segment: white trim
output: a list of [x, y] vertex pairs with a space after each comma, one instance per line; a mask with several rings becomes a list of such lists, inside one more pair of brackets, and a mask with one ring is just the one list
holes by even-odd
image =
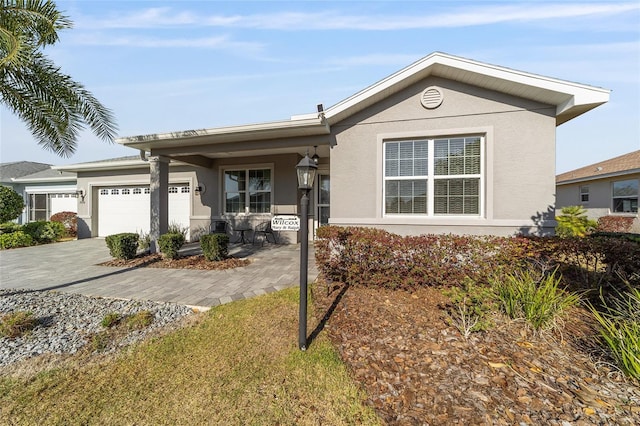
[[57, 185], [55, 186], [27, 186], [23, 189], [25, 193], [75, 193], [77, 189], [76, 185]]
[[[441, 218], [452, 221], [458, 218], [470, 218], [493, 219], [493, 204], [487, 200], [493, 200], [493, 165], [494, 159], [493, 126], [478, 126], [480, 127], [436, 129], [431, 129], [423, 131], [418, 131], [379, 133], [377, 137], [376, 162], [376, 207], [377, 220], [388, 220], [394, 218], [418, 218], [422, 221], [428, 219]], [[481, 136], [481, 151], [480, 198], [479, 215], [470, 216], [446, 215], [433, 215], [433, 178], [428, 179], [428, 194], [427, 201], [430, 205], [427, 214], [397, 214], [387, 215], [383, 212], [385, 207], [384, 184], [385, 179], [384, 170], [384, 142], [400, 141], [404, 139], [427, 139], [431, 141], [435, 139], [442, 138], [473, 137]], [[433, 143], [430, 143], [429, 152], [430, 159], [433, 154]], [[429, 172], [433, 173], [433, 167], [429, 167]], [[448, 224], [453, 224], [453, 222], [444, 222]]]
[[[417, 226], [421, 225], [426, 226], [446, 226], [497, 227], [520, 227], [524, 226], [537, 227], [537, 223], [531, 220], [493, 219], [488, 219], [480, 217], [442, 216], [429, 217], [423, 216], [418, 217], [407, 215], [403, 216], [399, 215], [394, 217], [376, 218], [331, 218], [329, 223], [333, 224], [366, 226], [369, 225], [398, 225]], [[551, 227], [556, 225], [556, 220], [546, 220], [542, 226]]]
[[[273, 215], [276, 207], [274, 202], [275, 198], [275, 163], [259, 163], [257, 164], [248, 164], [226, 165], [219, 167], [219, 207], [218, 215], [226, 217], [243, 217], [263, 215]], [[226, 212], [225, 171], [243, 171], [247, 172], [250, 170], [266, 170], [266, 169], [270, 170], [271, 178], [271, 185], [270, 196], [271, 194], [270, 208], [268, 213], [262, 212], [258, 213], [249, 211], [250, 207], [248, 203], [245, 206], [245, 212], [233, 213], [235, 212]], [[247, 187], [245, 191], [247, 197], [249, 192], [248, 187], [249, 182], [247, 180]]]

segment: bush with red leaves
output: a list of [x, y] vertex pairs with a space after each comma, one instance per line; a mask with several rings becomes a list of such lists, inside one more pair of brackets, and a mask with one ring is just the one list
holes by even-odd
[[455, 286], [470, 278], [477, 283], [485, 283], [491, 275], [499, 271], [513, 272], [528, 260], [540, 256], [539, 244], [536, 240], [520, 237], [502, 237], [443, 235], [400, 236], [379, 229], [355, 227], [344, 227], [326, 226], [318, 229], [315, 245], [317, 263], [325, 278], [355, 285], [410, 289], [422, 286]]
[[603, 216], [598, 219], [597, 232], [630, 232], [633, 225], [634, 217], [610, 216]]
[[77, 214], [73, 212], [64, 211], [55, 214], [51, 216], [50, 221], [60, 222], [64, 225], [66, 232], [67, 236], [72, 237], [77, 237]]

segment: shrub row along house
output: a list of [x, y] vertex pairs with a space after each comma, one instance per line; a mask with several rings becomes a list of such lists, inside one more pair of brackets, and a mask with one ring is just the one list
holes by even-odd
[[[317, 112], [295, 116], [283, 121], [125, 137], [117, 142], [140, 152], [137, 157], [56, 167], [61, 171], [77, 174], [79, 238], [104, 236], [118, 232], [153, 231], [161, 235], [171, 222], [189, 227], [192, 239], [209, 230], [211, 220], [226, 219], [233, 229], [252, 228], [278, 214], [297, 214], [299, 198], [295, 166], [306, 153], [317, 158], [318, 172], [312, 198], [310, 230], [325, 223], [376, 227], [401, 234], [447, 233], [509, 235], [517, 233], [551, 233], [554, 227], [555, 183], [555, 127], [609, 101], [609, 90], [547, 77], [435, 52], [327, 109], [318, 104]], [[282, 233], [281, 240], [296, 241], [296, 232]]]

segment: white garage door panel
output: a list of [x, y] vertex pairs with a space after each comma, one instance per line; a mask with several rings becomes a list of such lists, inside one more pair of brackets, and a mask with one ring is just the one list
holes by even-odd
[[[150, 228], [150, 195], [147, 187], [110, 187], [100, 189], [98, 203], [98, 234], [102, 237], [123, 232], [148, 233]], [[169, 224], [175, 223], [183, 227], [189, 227], [190, 207], [189, 185], [170, 186], [169, 201]]]
[[60, 212], [67, 211], [77, 213], [77, 199], [74, 194], [52, 194], [50, 197], [50, 214], [53, 215]]

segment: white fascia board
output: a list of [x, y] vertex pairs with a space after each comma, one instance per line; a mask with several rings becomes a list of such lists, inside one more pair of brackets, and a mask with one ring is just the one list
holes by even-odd
[[108, 170], [125, 169], [138, 168], [148, 166], [148, 162], [141, 160], [126, 160], [122, 161], [110, 161], [87, 163], [81, 163], [68, 165], [52, 166], [52, 169], [57, 170], [73, 172], [101, 170]]
[[42, 186], [25, 186], [24, 192], [28, 193], [75, 193], [77, 189], [76, 184], [70, 185]]
[[116, 139], [116, 142], [129, 147], [148, 150], [152, 147], [180, 147], [185, 139], [191, 139], [190, 145], [205, 145], [213, 142], [244, 141], [249, 141], [262, 139], [266, 135], [271, 138], [314, 135], [329, 134], [329, 128], [325, 121], [316, 114], [311, 116], [310, 114], [283, 121], [262, 123], [234, 126], [153, 134], [127, 137]]
[[75, 176], [57, 176], [59, 177], [37, 178], [14, 178], [10, 179], [14, 182], [19, 183], [42, 182], [44, 183], [47, 182], [69, 182], [76, 181], [77, 177]]

